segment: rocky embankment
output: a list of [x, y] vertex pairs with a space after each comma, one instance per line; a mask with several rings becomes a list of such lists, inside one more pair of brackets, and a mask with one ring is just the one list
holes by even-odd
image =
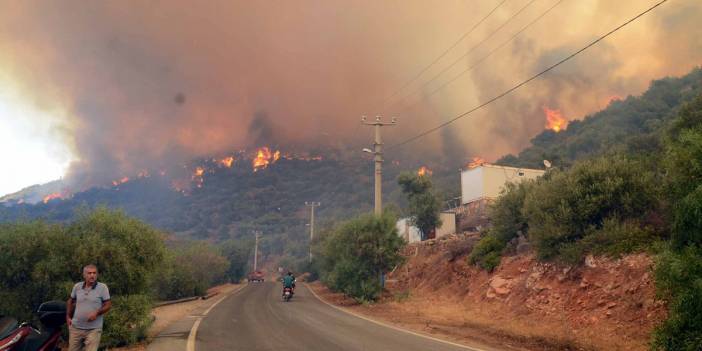
[[478, 239], [476, 234], [463, 234], [407, 246], [404, 253], [408, 261], [388, 275], [388, 295], [372, 309], [400, 324], [415, 324], [425, 331], [460, 338], [476, 335], [494, 345], [494, 340], [518, 347], [542, 349], [646, 350], [651, 330], [665, 317], [665, 305], [655, 299], [651, 257], [645, 254], [628, 255], [619, 259], [588, 257], [583, 266], [567, 267], [551, 263], [538, 262], [528, 251], [503, 258], [499, 267], [492, 274], [468, 264], [467, 255]]

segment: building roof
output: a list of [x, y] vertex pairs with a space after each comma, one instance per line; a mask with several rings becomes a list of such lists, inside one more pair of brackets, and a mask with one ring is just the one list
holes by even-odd
[[523, 171], [531, 171], [536, 172], [545, 173], [545, 170], [533, 169], [521, 167], [517, 167], [503, 166], [486, 163], [482, 163], [482, 164], [476, 167], [467, 169], [462, 169], [461, 172], [465, 172], [484, 167], [487, 168], [491, 168], [508, 170]]

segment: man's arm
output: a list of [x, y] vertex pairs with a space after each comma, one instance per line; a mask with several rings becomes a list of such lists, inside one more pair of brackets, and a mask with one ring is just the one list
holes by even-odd
[[110, 310], [112, 305], [111, 300], [108, 300], [103, 302], [102, 307], [94, 312], [89, 316], [88, 321], [94, 321], [97, 317], [106, 313]]
[[67, 300], [66, 320], [67, 325], [70, 327], [72, 323], [72, 318], [74, 313], [75, 307], [75, 303], [74, 299], [69, 297], [68, 302]]

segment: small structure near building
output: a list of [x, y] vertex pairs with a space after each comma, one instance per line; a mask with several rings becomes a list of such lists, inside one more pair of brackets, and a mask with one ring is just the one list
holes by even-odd
[[[443, 237], [443, 236], [456, 233], [456, 216], [455, 212], [448, 211], [440, 212], [440, 218], [442, 222], [442, 225], [431, 232], [426, 234], [426, 239], [431, 239]], [[409, 218], [402, 218], [397, 221], [396, 225], [399, 236], [404, 238], [409, 243], [422, 241], [421, 231], [415, 226], [411, 225]]]
[[456, 213], [458, 229], [475, 231], [489, 224], [488, 211], [489, 204], [498, 197], [507, 183], [517, 183], [526, 180], [535, 179], [544, 174], [544, 170], [511, 167], [494, 165], [483, 163], [478, 166], [461, 171], [461, 205], [451, 211]]

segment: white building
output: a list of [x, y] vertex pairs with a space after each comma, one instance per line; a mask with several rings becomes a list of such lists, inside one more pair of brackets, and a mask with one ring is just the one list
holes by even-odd
[[[441, 226], [437, 228], [434, 232], [427, 235], [428, 239], [437, 238], [447, 235], [456, 233], [456, 216], [455, 212], [440, 212], [440, 218], [442, 222]], [[410, 243], [421, 241], [421, 231], [416, 227], [411, 225], [408, 218], [402, 218], [397, 221], [396, 226], [398, 231], [398, 235], [406, 240]]]
[[527, 179], [535, 179], [545, 173], [545, 171], [532, 169], [501, 166], [486, 164], [479, 165], [481, 166], [461, 171], [461, 204], [466, 204], [481, 200], [491, 200], [497, 198], [500, 194], [506, 183], [517, 183]]
[[489, 204], [498, 197], [507, 183], [517, 183], [529, 179], [535, 179], [546, 172], [541, 170], [501, 166], [486, 164], [479, 165], [481, 166], [461, 171], [461, 205], [452, 210], [456, 213], [457, 218], [456, 222], [457, 226], [460, 231], [480, 231], [482, 227], [489, 225], [490, 221], [489, 214]]

